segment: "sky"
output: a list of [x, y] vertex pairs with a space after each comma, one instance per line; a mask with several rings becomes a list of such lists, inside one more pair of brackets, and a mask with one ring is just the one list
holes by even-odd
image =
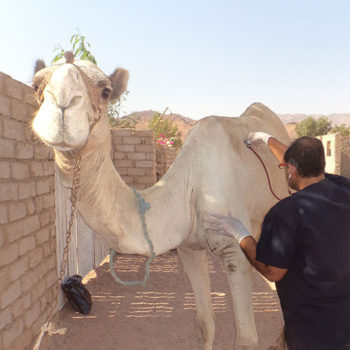
[[109, 75], [118, 67], [126, 68], [131, 73], [128, 88], [129, 93], [122, 106], [123, 114], [150, 109], [162, 112], [167, 107], [173, 112], [195, 119], [199, 119], [209, 115], [238, 116], [253, 102], [262, 102], [278, 114], [297, 113], [313, 114], [350, 113], [350, 0], [215, 0], [210, 1], [190, 0], [109, 0], [58, 0], [1, 0], [0, 5], [0, 71], [20, 81], [30, 85], [35, 60], [41, 58], [49, 65], [54, 55], [53, 49], [59, 45], [66, 50], [71, 49], [70, 37], [79, 31], [91, 45], [91, 49], [101, 69]]

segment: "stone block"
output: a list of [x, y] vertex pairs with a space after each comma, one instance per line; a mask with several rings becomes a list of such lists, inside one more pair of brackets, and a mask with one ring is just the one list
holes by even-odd
[[34, 197], [36, 194], [35, 190], [36, 186], [35, 187], [35, 182], [31, 181], [33, 182], [27, 182], [18, 184], [18, 198], [22, 200], [22, 199], [26, 199], [32, 197]]
[[139, 177], [135, 178], [135, 182], [138, 184], [154, 184], [154, 180], [153, 177], [141, 176], [143, 177]]
[[16, 120], [12, 119], [4, 119], [3, 122], [3, 136], [6, 138], [15, 140], [20, 141], [22, 141], [24, 137], [23, 128], [23, 124], [20, 122]]
[[28, 257], [26, 256], [23, 257], [18, 259], [10, 265], [10, 278], [12, 282], [15, 281], [23, 275], [28, 269]]
[[146, 175], [146, 169], [142, 168], [132, 168], [128, 169], [128, 175], [133, 176], [142, 176]]
[[113, 133], [113, 135], [120, 136], [126, 136], [126, 137], [135, 135], [136, 134], [136, 130], [134, 129], [123, 128], [123, 129], [114, 130]]
[[16, 158], [19, 159], [32, 159], [34, 155], [34, 148], [32, 144], [26, 143], [21, 143], [23, 142], [16, 144]]
[[37, 177], [38, 176], [43, 176], [44, 172], [43, 170], [43, 166], [41, 162], [39, 161], [33, 161], [32, 163], [31, 161], [30, 168], [31, 176]]
[[119, 160], [117, 161], [116, 162], [116, 166], [118, 169], [121, 168], [128, 168], [132, 167], [132, 161], [130, 160]]
[[50, 149], [46, 146], [43, 144], [38, 144], [34, 145], [34, 159], [39, 160], [41, 160], [39, 159], [45, 160], [49, 159], [50, 153]]
[[140, 152], [138, 153], [127, 153], [127, 159], [132, 160], [145, 160], [146, 158], [146, 154], [144, 153], [140, 153]]
[[15, 163], [11, 163], [11, 177], [16, 180], [21, 180], [29, 178], [29, 165], [21, 162], [13, 162]]
[[140, 160], [142, 161], [136, 161], [136, 167], [139, 168], [152, 168], [154, 163], [152, 161], [142, 160], [144, 161]]
[[15, 142], [12, 140], [0, 139], [0, 158], [8, 158], [12, 159], [15, 158]]
[[8, 97], [2, 96], [0, 94], [0, 115], [3, 115], [9, 117], [11, 113], [10, 103], [10, 99]]
[[15, 183], [0, 183], [0, 195], [1, 201], [16, 200], [19, 198], [18, 193], [19, 186]]
[[[0, 294], [1, 296], [1, 292], [9, 287], [10, 283], [10, 269], [9, 265], [1, 268], [0, 269], [0, 282], [1, 280], [0, 287]], [[0, 318], [0, 324], [1, 322], [1, 316]], [[1, 330], [1, 325], [0, 328]]]
[[141, 143], [141, 137], [132, 136], [128, 137], [124, 136], [126, 137], [123, 137], [123, 144], [130, 145], [140, 145]]
[[26, 206], [24, 202], [20, 202], [16, 201], [18, 202], [13, 202], [8, 204], [8, 213], [9, 221], [12, 222], [25, 217], [26, 215]]
[[1, 311], [0, 312], [0, 330], [2, 330], [6, 325], [11, 323], [12, 321], [12, 317], [10, 308], [6, 308], [5, 310]]
[[13, 97], [19, 100], [23, 100], [24, 96], [23, 92], [23, 88], [24, 84], [18, 81], [11, 78], [7, 78], [6, 80], [5, 78], [5, 87], [6, 95], [10, 97]]
[[50, 179], [48, 178], [44, 178], [46, 179], [39, 180], [36, 184], [36, 194], [39, 195], [47, 193], [51, 192], [50, 191]]
[[55, 166], [53, 161], [44, 161], [43, 163], [42, 161], [43, 171], [43, 175], [45, 176], [54, 175], [55, 171]]
[[33, 215], [35, 212], [35, 203], [33, 198], [30, 198], [25, 201], [28, 214], [29, 215]]
[[24, 315], [24, 320], [25, 326], [29, 328], [38, 318], [40, 314], [40, 301], [37, 301]]
[[113, 159], [120, 160], [124, 160], [126, 158], [126, 154], [123, 152], [114, 152], [113, 157], [114, 155]]
[[36, 241], [38, 245], [40, 245], [47, 241], [48, 241], [50, 234], [50, 229], [47, 227], [46, 227], [36, 232]]
[[[37, 284], [39, 280], [38, 270], [31, 270], [24, 275], [22, 276], [21, 281], [22, 285], [22, 289], [24, 293], [28, 291], [32, 288], [32, 286]], [[31, 298], [30, 299], [31, 301]]]
[[6, 204], [4, 204], [0, 203], [0, 224], [4, 224], [8, 222], [8, 208]]
[[138, 152], [145, 152], [147, 153], [154, 152], [155, 148], [154, 149], [154, 145], [136, 145], [135, 147], [135, 151]]
[[19, 250], [19, 256], [21, 256], [25, 254], [35, 248], [35, 240], [34, 236], [28, 236], [30, 237], [25, 237], [20, 240], [18, 244]]
[[9, 162], [4, 160], [5, 161], [0, 161], [0, 179], [9, 179], [10, 177], [10, 164]]
[[[129, 169], [127, 168], [120, 168], [119, 167], [118, 172], [121, 176], [128, 175], [128, 173]], [[116, 163], [115, 166], [116, 167], [117, 167]]]
[[9, 224], [6, 228], [7, 234], [7, 238], [8, 242], [13, 242], [18, 239], [25, 237], [29, 234], [36, 232], [40, 227], [39, 217], [36, 215], [32, 215], [34, 216], [27, 217]]
[[42, 260], [43, 256], [43, 252], [42, 247], [39, 247], [35, 249], [28, 254], [29, 256], [29, 262], [30, 268], [33, 268], [39, 264]]
[[45, 278], [46, 286], [46, 288], [44, 288], [43, 292], [47, 289], [52, 287], [52, 286], [56, 285], [56, 284], [58, 280], [57, 271], [55, 270], [51, 271], [50, 271]]
[[10, 286], [7, 290], [3, 291], [0, 296], [1, 304], [1, 309], [5, 309], [8, 306], [14, 301], [18, 298], [19, 298], [22, 292], [21, 285], [20, 281], [18, 280], [11, 284]]
[[12, 344], [20, 334], [22, 334], [24, 327], [22, 318], [20, 318], [11, 323], [10, 327], [7, 327], [2, 333], [3, 343], [4, 349], [15, 349]]
[[131, 152], [131, 153], [135, 151], [135, 146], [133, 145], [128, 145], [122, 144], [117, 146], [117, 151], [120, 152]]
[[29, 121], [28, 110], [27, 104], [21, 101], [20, 101], [13, 99], [11, 101], [11, 117], [15, 119], [20, 121], [27, 122]]
[[18, 336], [15, 340], [11, 346], [12, 346], [12, 349], [28, 349], [32, 342], [34, 337], [32, 331], [29, 329], [27, 329], [19, 335]]
[[124, 142], [122, 142], [122, 137], [118, 136], [113, 136], [112, 139], [112, 144], [115, 145], [120, 145]]

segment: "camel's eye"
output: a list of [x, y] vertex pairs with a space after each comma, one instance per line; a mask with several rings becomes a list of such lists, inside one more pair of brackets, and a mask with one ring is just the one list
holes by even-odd
[[39, 90], [39, 86], [37, 85], [33, 85], [33, 88], [35, 92], [38, 92]]
[[104, 88], [101, 93], [101, 97], [104, 99], [108, 99], [110, 97], [111, 93], [111, 89], [107, 88]]

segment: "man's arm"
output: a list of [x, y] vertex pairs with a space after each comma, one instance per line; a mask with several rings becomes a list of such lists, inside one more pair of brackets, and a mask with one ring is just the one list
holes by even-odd
[[243, 251], [250, 262], [255, 268], [258, 271], [271, 282], [276, 282], [280, 280], [284, 277], [288, 270], [280, 268], [265, 264], [257, 260], [256, 259], [256, 253], [257, 243], [252, 236], [247, 236], [240, 241], [240, 246]]

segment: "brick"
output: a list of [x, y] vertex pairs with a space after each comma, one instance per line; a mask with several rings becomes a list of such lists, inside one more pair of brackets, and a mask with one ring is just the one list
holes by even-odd
[[154, 151], [154, 145], [136, 145], [135, 147], [135, 151], [138, 152], [144, 152], [149, 153]]
[[39, 301], [35, 303], [31, 309], [26, 312], [24, 316], [24, 320], [25, 326], [29, 328], [38, 318], [40, 314], [40, 303]]
[[21, 258], [16, 260], [15, 262], [11, 264], [10, 269], [10, 277], [11, 281], [15, 281], [16, 280], [24, 274], [28, 269], [28, 258], [29, 257], [25, 256]]
[[34, 154], [34, 148], [32, 144], [24, 143], [20, 143], [16, 145], [16, 158], [19, 159], [32, 159]]
[[9, 116], [10, 116], [10, 99], [8, 97], [2, 96], [0, 94], [0, 115]]
[[18, 198], [21, 199], [26, 199], [32, 197], [33, 197], [36, 195], [35, 188], [35, 182], [28, 182], [26, 183], [20, 183], [18, 186]]
[[0, 224], [4, 224], [8, 222], [8, 214], [7, 205], [5, 204], [0, 204]]
[[27, 217], [12, 223], [7, 226], [7, 241], [12, 242], [23, 237], [25, 237], [29, 234], [36, 232], [40, 227], [39, 217], [36, 215], [32, 215], [34, 216]]
[[154, 182], [154, 181], [153, 177], [138, 177], [134, 179], [137, 184], [153, 184]]
[[153, 163], [154, 164], [152, 161], [148, 161], [144, 160], [145, 161], [136, 161], [136, 167], [139, 168], [149, 168], [153, 167]]
[[30, 237], [26, 237], [22, 238], [18, 244], [19, 254], [20, 257], [29, 251], [35, 248], [35, 237], [33, 236], [28, 236]]
[[[46, 283], [46, 279], [48, 275], [48, 273], [45, 278], [40, 280], [40, 281], [33, 286], [31, 293], [31, 299], [34, 304], [37, 301], [39, 301], [40, 297], [46, 293], [47, 292]], [[55, 270], [56, 282], [58, 279], [58, 278]]]
[[55, 171], [55, 169], [54, 162], [50, 161], [47, 161], [42, 163], [43, 167], [43, 175], [45, 176], [54, 175]]
[[135, 146], [133, 145], [118, 145], [117, 147], [117, 151], [120, 152], [131, 152], [131, 153], [135, 151]]
[[29, 253], [29, 264], [31, 268], [33, 268], [38, 265], [41, 261], [43, 257], [43, 251], [41, 247], [39, 247]]
[[135, 176], [142, 176], [146, 175], [146, 169], [142, 168], [132, 168], [128, 169], [128, 175]]
[[34, 91], [32, 87], [27, 85], [24, 85], [24, 92], [23, 90], [24, 96], [24, 101], [32, 106], [32, 107], [37, 108], [38, 108], [38, 105], [36, 99], [34, 95]]
[[57, 271], [55, 270], [48, 273], [45, 279], [46, 285], [46, 289], [45, 287], [44, 291], [48, 288], [50, 288], [56, 284], [58, 280]]
[[49, 210], [48, 210], [45, 212], [40, 214], [39, 216], [40, 222], [40, 226], [42, 227], [46, 226], [50, 223], [51, 219], [51, 214]]
[[[0, 287], [0, 295], [2, 291], [8, 288], [10, 284], [10, 267], [8, 266], [6, 266], [0, 269], [0, 282], [1, 280]], [[1, 321], [1, 316], [0, 319]], [[1, 330], [1, 325], [0, 328]]]
[[36, 184], [36, 194], [39, 195], [50, 192], [50, 183], [49, 178], [45, 178], [47, 179], [39, 180]]
[[26, 164], [19, 162], [14, 162], [16, 163], [11, 163], [11, 174], [12, 178], [16, 180], [20, 180], [29, 178], [29, 166]]
[[3, 124], [4, 129], [3, 132], [4, 137], [10, 139], [21, 141], [23, 140], [23, 124], [20, 122], [13, 119], [4, 119]]
[[35, 212], [35, 204], [34, 199], [31, 198], [31, 199], [26, 200], [26, 206], [28, 214], [29, 215], [33, 215]]
[[[126, 168], [119, 168], [118, 171], [120, 175], [125, 176], [123, 175], [128, 175], [128, 170], [130, 169]], [[116, 167], [117, 167], [116, 163], [115, 166]]]
[[5, 78], [5, 87], [6, 95], [10, 97], [13, 97], [20, 100], [23, 100], [23, 86], [24, 84], [11, 78], [7, 78], [6, 80]]
[[117, 168], [128, 168], [132, 167], [132, 161], [130, 160], [120, 160], [116, 162]]
[[153, 153], [146, 153], [146, 160], [150, 160], [155, 161], [156, 159], [156, 155]]
[[43, 159], [49, 159], [50, 150], [46, 145], [42, 144], [37, 144], [35, 145], [34, 146], [34, 159], [38, 160], [39, 159], [45, 160]]
[[8, 206], [9, 217], [9, 221], [12, 222], [16, 220], [20, 219], [26, 216], [26, 207], [25, 203], [21, 202], [17, 202], [13, 203], [10, 203]]
[[18, 185], [14, 183], [4, 183], [0, 184], [0, 197], [2, 201], [13, 200], [18, 200]]
[[[12, 349], [27, 349], [31, 344], [33, 340], [33, 334], [31, 330], [29, 329], [27, 330], [26, 330], [17, 336], [15, 340], [12, 345], [11, 344]], [[44, 344], [43, 341], [42, 344]]]
[[132, 145], [140, 145], [141, 143], [141, 137], [137, 137], [136, 136], [132, 137], [123, 137], [123, 144]]
[[123, 178], [124, 182], [130, 186], [131, 185], [133, 185], [134, 181], [133, 177], [127, 176], [123, 176]]
[[11, 117], [14, 119], [24, 122], [28, 122], [30, 118], [28, 116], [28, 109], [27, 104], [26, 104], [21, 101], [16, 100], [12, 99], [11, 102], [11, 112], [12, 110]]
[[144, 153], [127, 153], [127, 159], [132, 160], [145, 160], [146, 158], [146, 154]]
[[12, 316], [10, 308], [8, 308], [0, 312], [0, 330], [2, 330], [6, 325], [11, 323], [12, 321]]
[[[23, 293], [29, 291], [32, 287], [38, 283], [39, 279], [38, 271], [34, 270], [32, 270], [23, 275], [21, 279]], [[31, 301], [31, 298], [30, 299]]]
[[[9, 76], [4, 74], [5, 73], [0, 72], [0, 95], [4, 95], [6, 94], [5, 91], [5, 79], [9, 78]], [[0, 343], [1, 345], [1, 340]]]
[[3, 158], [11, 158], [11, 159], [15, 158], [15, 142], [12, 140], [10, 140], [0, 139], [0, 157]]
[[131, 129], [123, 128], [124, 129], [119, 129], [112, 133], [115, 135], [122, 136], [131, 136], [135, 135], [136, 131], [135, 129]]
[[49, 228], [45, 228], [38, 231], [35, 236], [36, 236], [36, 241], [38, 245], [40, 245], [45, 242], [48, 241], [50, 235], [50, 231]]
[[10, 163], [7, 161], [0, 161], [0, 179], [9, 179], [10, 177]]
[[113, 144], [117, 145], [121, 145], [123, 143], [122, 138], [122, 137], [117, 136], [113, 136], [112, 141]]
[[43, 176], [44, 173], [42, 163], [38, 161], [32, 161], [30, 165], [30, 169], [31, 175], [36, 177], [37, 176]]
[[124, 160], [126, 158], [126, 154], [123, 152], [114, 152], [113, 157], [113, 159], [122, 160]]
[[[2, 334], [3, 338], [3, 344], [5, 349], [8, 347], [15, 341], [19, 334], [23, 333], [23, 320], [24, 319], [20, 318], [11, 323], [11, 326], [5, 329]], [[12, 346], [10, 347], [14, 349]]]
[[22, 293], [21, 284], [19, 280], [18, 280], [12, 284], [8, 289], [3, 292], [2, 293], [0, 297], [1, 301], [1, 308], [4, 309], [19, 297], [21, 294]]

